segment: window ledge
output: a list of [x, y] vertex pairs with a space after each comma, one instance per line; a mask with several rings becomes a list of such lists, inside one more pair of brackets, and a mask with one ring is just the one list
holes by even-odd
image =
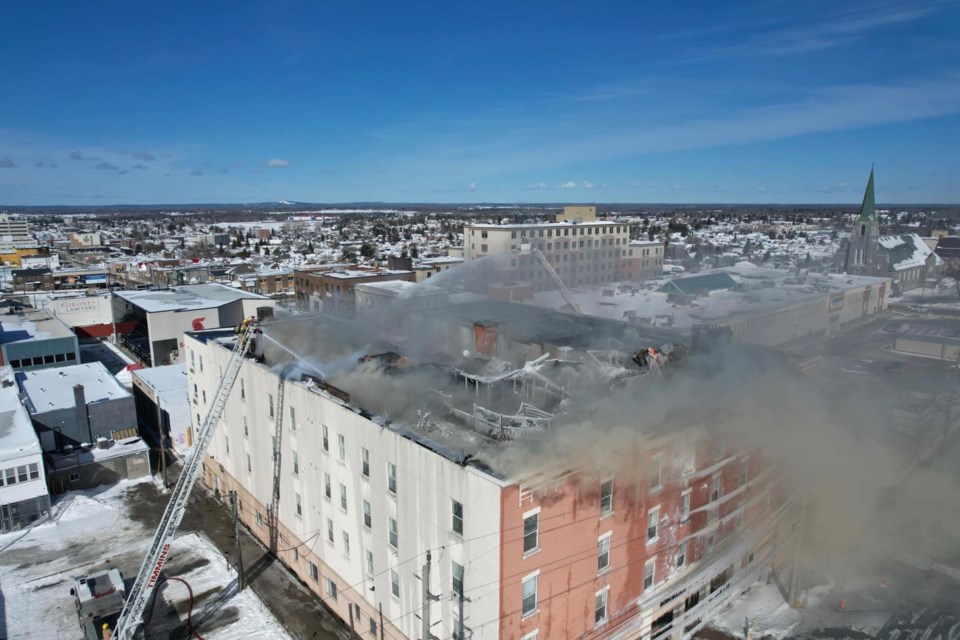
[[656, 544], [659, 540], [659, 536], [653, 538], [651, 538], [647, 540], [646, 545], [649, 546]]
[[607, 566], [602, 569], [601, 568], [598, 572], [598, 578], [605, 575], [611, 571], [611, 566], [609, 563]]
[[601, 513], [600, 516], [600, 520], [603, 520], [609, 517], [613, 516], [614, 512], [612, 510], [605, 513]]
[[537, 608], [527, 613], [522, 615], [521, 621], [523, 621], [531, 618], [539, 614], [539, 608]]
[[537, 554], [542, 550], [539, 546], [523, 554], [522, 559], [526, 559]]

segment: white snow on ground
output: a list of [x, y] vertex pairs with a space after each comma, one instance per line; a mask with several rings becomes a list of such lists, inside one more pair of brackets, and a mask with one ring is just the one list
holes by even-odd
[[[127, 516], [130, 489], [140, 482], [152, 482], [151, 477], [137, 481], [122, 482], [103, 491], [97, 489], [66, 494], [57, 500], [52, 521], [29, 529], [0, 536], [0, 588], [3, 598], [0, 637], [43, 640], [62, 639], [74, 640], [82, 637], [70, 590], [73, 579], [111, 565], [119, 567], [130, 585], [154, 532]], [[223, 556], [206, 537], [195, 533], [188, 533], [175, 538], [165, 573], [187, 580], [195, 596], [193, 619], [199, 633], [209, 640], [263, 640], [290, 637], [252, 590], [234, 593], [236, 574]], [[162, 638], [175, 621], [162, 618], [161, 612], [173, 607], [184, 622], [188, 605], [187, 589], [181, 584], [172, 581], [163, 586], [157, 607], [157, 631], [163, 631]]]
[[753, 639], [769, 636], [780, 639], [819, 629], [834, 628], [847, 628], [873, 635], [879, 631], [892, 614], [892, 610], [879, 602], [868, 597], [853, 595], [844, 597], [846, 609], [840, 609], [840, 593], [849, 594], [863, 593], [865, 585], [849, 579], [842, 590], [832, 584], [822, 585], [808, 589], [799, 596], [803, 607], [793, 609], [785, 602], [776, 584], [758, 581], [729, 608], [712, 621], [709, 626], [739, 638], [746, 638], [745, 632], [748, 625]]

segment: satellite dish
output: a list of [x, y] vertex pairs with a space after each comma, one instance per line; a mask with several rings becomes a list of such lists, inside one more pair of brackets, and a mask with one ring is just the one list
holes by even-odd
[[469, 358], [471, 354], [469, 350], [464, 350], [463, 353], [463, 357], [465, 358]]

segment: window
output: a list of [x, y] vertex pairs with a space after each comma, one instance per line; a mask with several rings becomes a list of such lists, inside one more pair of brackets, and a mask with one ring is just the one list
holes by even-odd
[[677, 549], [676, 558], [676, 567], [679, 568], [683, 567], [686, 563], [687, 542], [685, 541], [679, 544]]
[[274, 408], [274, 399], [272, 394], [268, 394], [268, 410], [270, 418], [274, 418], [275, 413]]
[[328, 473], [324, 473], [324, 490], [325, 498], [329, 500], [332, 499], [332, 483], [330, 475]]
[[375, 638], [377, 637], [378, 631], [377, 621], [373, 617], [369, 617], [369, 633]]
[[656, 540], [658, 536], [659, 506], [648, 511], [647, 526], [647, 543], [652, 542]]
[[350, 555], [350, 540], [348, 531], [342, 531], [343, 550], [344, 554], [348, 556]]
[[539, 511], [524, 518], [524, 525], [523, 548], [524, 554], [530, 553], [538, 549], [539, 519]]
[[644, 588], [645, 590], [653, 586], [655, 578], [655, 572], [656, 558], [652, 558], [647, 560], [644, 567]]
[[298, 455], [296, 451], [292, 452], [293, 462], [293, 474], [298, 477], [299, 474], [299, 464]]
[[[72, 482], [76, 482], [80, 480], [80, 474], [78, 473], [71, 473], [69, 476], [69, 481]], [[10, 478], [8, 474], [7, 480], [9, 485], [10, 483]]]
[[688, 522], [690, 515], [690, 502], [691, 490], [689, 489], [682, 494], [681, 498], [680, 521], [682, 523]]
[[243, 419], [243, 424], [244, 436], [247, 437], [249, 436], [249, 432], [247, 418], [244, 414]]
[[387, 465], [388, 487], [388, 491], [391, 493], [396, 494], [397, 490], [396, 465], [388, 462]]
[[246, 454], [247, 470], [248, 472], [252, 472], [252, 462], [250, 454]]
[[245, 390], [244, 379], [240, 378], [240, 382], [241, 400], [245, 400]]
[[373, 575], [374, 573], [374, 558], [372, 550], [366, 550], [366, 566], [368, 574]]
[[652, 457], [651, 462], [650, 481], [649, 486], [650, 490], [655, 490], [660, 488], [661, 484], [662, 458], [659, 454]]
[[609, 515], [613, 510], [612, 479], [601, 483], [600, 492], [600, 510], [601, 516]]
[[29, 463], [29, 476], [31, 480], [38, 479], [39, 477], [39, 471], [37, 463]]
[[341, 483], [340, 486], [340, 507], [345, 513], [347, 510], [347, 487]]
[[710, 500], [711, 502], [719, 499], [720, 495], [720, 484], [721, 478], [719, 472], [712, 477]]
[[311, 578], [315, 581], [318, 581], [318, 568], [313, 562], [309, 562], [309, 570]]
[[746, 484], [748, 480], [749, 474], [749, 458], [743, 458], [740, 462], [740, 466], [739, 483], [741, 487]]
[[388, 518], [388, 531], [389, 543], [395, 550], [398, 546], [398, 533], [397, 520], [391, 517], [392, 518]]
[[453, 532], [459, 535], [463, 535], [463, 505], [459, 502], [453, 499], [452, 504], [452, 528]]
[[364, 526], [369, 529], [372, 527], [372, 519], [371, 506], [369, 501], [363, 499], [363, 518]]
[[369, 478], [370, 474], [369, 449], [362, 448], [362, 473], [363, 477]]
[[455, 595], [459, 595], [463, 594], [464, 576], [464, 567], [456, 562], [452, 562], [452, 590]]
[[328, 518], [327, 521], [327, 538], [329, 543], [334, 543], [334, 528], [333, 521]]
[[332, 600], [336, 601], [338, 593], [336, 582], [329, 578], [326, 578], [327, 588], [327, 594]]
[[345, 438], [342, 434], [338, 434], [338, 439], [339, 459], [341, 462], [345, 461]]
[[608, 586], [595, 593], [595, 624], [598, 625], [605, 622], [607, 618], [607, 606]]
[[296, 430], [296, 421], [295, 408], [291, 406], [290, 409], [290, 423], [291, 430]]
[[263, 521], [262, 514], [260, 511], [256, 511], [255, 516], [255, 520], [258, 527], [262, 527], [263, 525]]
[[522, 609], [522, 615], [526, 616], [535, 612], [537, 608], [537, 584], [538, 574], [534, 574], [524, 579], [522, 585], [523, 590]]
[[298, 518], [302, 516], [302, 512], [301, 497], [299, 493], [295, 493], [295, 498], [296, 514]]
[[396, 570], [391, 569], [390, 573], [391, 587], [391, 592], [393, 596], [398, 598], [400, 597], [400, 593], [399, 576]]
[[224, 437], [225, 447], [225, 451], [229, 456], [230, 451], [229, 442], [229, 438], [226, 434]]
[[598, 572], [602, 572], [610, 567], [610, 551], [611, 533], [607, 533], [599, 539], [598, 546]]
[[202, 396], [203, 402], [205, 405], [207, 401], [206, 392], [204, 389], [202, 392]]

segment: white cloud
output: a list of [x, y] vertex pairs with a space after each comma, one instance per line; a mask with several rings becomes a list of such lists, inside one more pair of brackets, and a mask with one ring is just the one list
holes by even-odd
[[583, 181], [581, 186], [585, 189], [591, 189], [595, 186], [589, 181]]
[[470, 184], [469, 182], [468, 189], [470, 191], [476, 191], [477, 189], [478, 188], [476, 183], [475, 182], [471, 182]]
[[577, 186], [575, 182], [573, 181], [566, 181], [568, 182], [561, 183], [558, 188], [565, 189], [573, 189]]
[[533, 184], [526, 187], [527, 190], [545, 190], [549, 188], [547, 184], [543, 182], [540, 182]]
[[279, 168], [284, 168], [289, 166], [289, 162], [287, 160], [276, 158], [272, 158], [266, 162], [268, 167]]

